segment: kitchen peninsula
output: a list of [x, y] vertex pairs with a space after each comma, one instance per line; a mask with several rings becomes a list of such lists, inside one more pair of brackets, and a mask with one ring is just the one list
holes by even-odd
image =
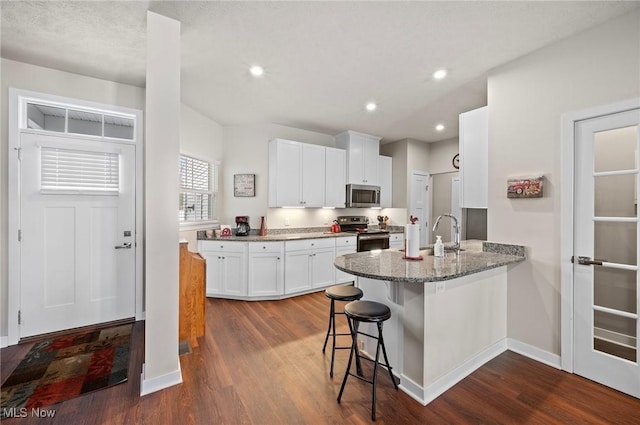
[[[463, 241], [459, 252], [450, 251], [442, 258], [433, 257], [430, 249], [420, 251], [421, 261], [405, 260], [401, 250], [384, 250], [343, 255], [336, 258], [334, 264], [337, 269], [358, 277], [357, 284], [364, 292], [364, 299], [382, 302], [392, 309], [392, 318], [384, 324], [384, 338], [393, 372], [400, 378], [400, 388], [424, 406], [489, 360], [507, 349], [506, 309], [507, 305], [507, 266], [526, 260], [524, 246], [472, 241]], [[373, 346], [369, 341], [364, 341], [364, 351], [372, 354]], [[372, 329], [367, 329], [363, 331], [371, 333]]]

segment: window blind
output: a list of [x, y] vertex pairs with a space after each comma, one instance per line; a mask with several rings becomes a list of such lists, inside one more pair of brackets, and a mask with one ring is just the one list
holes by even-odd
[[180, 166], [181, 188], [188, 190], [194, 190], [209, 191], [210, 178], [209, 175], [209, 165], [207, 162], [186, 156], [182, 155], [180, 157]]
[[58, 148], [41, 147], [41, 190], [66, 191], [70, 190], [77, 191], [95, 191], [115, 193], [119, 192], [119, 154], [115, 153], [84, 151]]
[[213, 212], [215, 209], [215, 197], [217, 190], [217, 171], [216, 166], [204, 161], [184, 155], [180, 155], [179, 161], [180, 181], [181, 189], [179, 199], [179, 222], [189, 222], [208, 221], [213, 219]]

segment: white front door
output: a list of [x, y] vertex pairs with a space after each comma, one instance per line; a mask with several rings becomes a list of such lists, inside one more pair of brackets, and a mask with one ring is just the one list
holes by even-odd
[[640, 332], [638, 317], [640, 303], [638, 269], [638, 244], [640, 240], [640, 228], [638, 224], [638, 162], [640, 110], [636, 110], [581, 121], [576, 124], [575, 150], [574, 287], [574, 372], [578, 374], [636, 397], [640, 397], [640, 376], [638, 336]]
[[24, 337], [135, 316], [135, 148], [132, 144], [114, 143], [60, 136], [41, 135], [24, 133], [20, 137], [20, 221], [21, 231], [20, 254], [20, 336]]
[[430, 233], [430, 229], [428, 221], [429, 217], [429, 200], [428, 196], [429, 178], [429, 174], [427, 173], [413, 171], [411, 175], [411, 184], [410, 215], [418, 217], [418, 221], [420, 236], [420, 247], [425, 247], [428, 243]]

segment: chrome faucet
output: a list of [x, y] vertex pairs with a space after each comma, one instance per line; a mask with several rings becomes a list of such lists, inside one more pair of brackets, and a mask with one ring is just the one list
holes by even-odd
[[432, 230], [435, 232], [439, 224], [440, 220], [444, 217], [448, 217], [452, 219], [454, 223], [453, 227], [455, 231], [454, 240], [454, 247], [459, 253], [460, 249], [460, 227], [457, 219], [454, 215], [450, 214], [443, 214], [437, 217]]

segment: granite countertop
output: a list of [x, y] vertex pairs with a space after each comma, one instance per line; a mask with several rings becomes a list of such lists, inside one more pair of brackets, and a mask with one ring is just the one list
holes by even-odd
[[511, 245], [477, 241], [463, 241], [460, 246], [464, 249], [458, 254], [454, 252], [446, 252], [444, 257], [436, 258], [430, 254], [431, 248], [419, 251], [423, 259], [419, 261], [403, 259], [404, 251], [392, 249], [379, 251], [362, 252], [340, 256], [335, 259], [334, 264], [338, 269], [357, 276], [388, 281], [419, 283], [448, 280], [523, 261], [526, 259], [524, 247], [519, 245]]
[[216, 241], [231, 241], [254, 242], [282, 241], [308, 239], [329, 238], [353, 236], [357, 236], [353, 233], [349, 233], [343, 232], [339, 233], [321, 232], [284, 233], [274, 234], [269, 234], [265, 236], [260, 236], [256, 234], [251, 234], [247, 236], [225, 236], [227, 237], [219, 236], [207, 237], [205, 233], [202, 237], [198, 231], [198, 240], [207, 241], [205, 240]]
[[[258, 230], [251, 230], [250, 235], [246, 236], [236, 236], [235, 234], [231, 236], [207, 236], [207, 231], [197, 231], [197, 239], [202, 240], [219, 241], [223, 240], [230, 241], [243, 241], [247, 242], [264, 241], [282, 241], [308, 239], [329, 238], [355, 236], [357, 234], [345, 232], [332, 233], [325, 227], [313, 227], [311, 228], [302, 228], [280, 229], [269, 230], [267, 236], [259, 236]], [[405, 229], [401, 226], [388, 226], [389, 233], [403, 233]], [[368, 226], [372, 229], [377, 229], [377, 226]]]

